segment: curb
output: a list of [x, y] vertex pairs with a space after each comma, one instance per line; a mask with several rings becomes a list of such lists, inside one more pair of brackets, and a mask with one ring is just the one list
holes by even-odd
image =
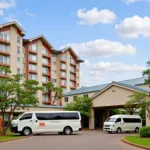
[[2, 143], [9, 142], [17, 140], [19, 140], [31, 137], [33, 136], [25, 136], [23, 137], [13, 138], [11, 139], [0, 141], [0, 145]]
[[125, 140], [124, 136], [122, 139], [121, 137], [121, 141], [122, 141], [127, 144], [130, 145], [140, 148], [144, 149], [145, 150], [150, 150], [150, 147], [143, 146], [129, 142], [126, 140]]

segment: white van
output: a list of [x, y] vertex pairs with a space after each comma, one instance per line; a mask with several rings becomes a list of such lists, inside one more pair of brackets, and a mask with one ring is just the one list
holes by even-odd
[[26, 112], [22, 114], [17, 118], [12, 120], [11, 123], [11, 128], [10, 126], [11, 132], [12, 132], [27, 136], [31, 134], [42, 133], [53, 132], [57, 132], [60, 134], [70, 135], [73, 132], [82, 130], [81, 129], [81, 116], [79, 112], [75, 111], [38, 111], [36, 112]]
[[116, 115], [112, 116], [105, 121], [104, 123], [103, 130], [109, 132], [109, 133], [114, 132], [119, 133], [124, 132], [135, 131], [133, 132], [138, 133], [140, 128], [142, 127], [142, 120], [140, 116], [136, 115]]

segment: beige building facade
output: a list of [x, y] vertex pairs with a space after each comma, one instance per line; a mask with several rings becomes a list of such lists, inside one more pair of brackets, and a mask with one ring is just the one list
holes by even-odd
[[[0, 25], [0, 66], [5, 66], [10, 68], [12, 74], [23, 74], [23, 81], [29, 79], [33, 79], [38, 81], [40, 86], [42, 86], [48, 82], [54, 82], [55, 86], [62, 87], [64, 93], [79, 88], [80, 84], [80, 64], [84, 61], [79, 58], [71, 47], [68, 47], [61, 50], [56, 50], [47, 39], [43, 35], [37, 36], [33, 38], [27, 39], [24, 38], [26, 32], [21, 28], [17, 22], [11, 22], [9, 23]], [[51, 105], [54, 98], [54, 94], [52, 93], [38, 91], [37, 96], [39, 99], [40, 105]], [[0, 72], [0, 77], [4, 76], [3, 72]], [[58, 103], [58, 105], [62, 105], [61, 99]]]

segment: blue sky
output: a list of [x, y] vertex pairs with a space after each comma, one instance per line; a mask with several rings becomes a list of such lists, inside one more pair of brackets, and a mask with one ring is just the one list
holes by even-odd
[[150, 44], [150, 0], [112, 0], [114, 1], [106, 0], [88, 0], [84, 1], [56, 0], [55, 1], [49, 0], [23, 0], [0, 0], [0, 22], [3, 23], [14, 20], [19, 22], [26, 32], [26, 38], [33, 37], [43, 33], [45, 36], [56, 49], [71, 45], [77, 53], [85, 62], [85, 63], [81, 65], [81, 86], [88, 86], [119, 80], [128, 79], [141, 76], [141, 72], [146, 66], [146, 61], [150, 60], [150, 54], [149, 50]]

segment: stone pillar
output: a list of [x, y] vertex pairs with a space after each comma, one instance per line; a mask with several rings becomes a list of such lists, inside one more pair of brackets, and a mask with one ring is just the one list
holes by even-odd
[[95, 121], [94, 108], [91, 108], [91, 116], [89, 118], [89, 129], [95, 129]]
[[147, 110], [146, 112], [146, 126], [150, 126], [150, 115], [149, 117]]
[[109, 109], [105, 109], [104, 112], [104, 117], [102, 118], [104, 118], [103, 122], [107, 121], [105, 120], [109, 118]]
[[0, 118], [0, 134], [2, 131], [2, 118]]

